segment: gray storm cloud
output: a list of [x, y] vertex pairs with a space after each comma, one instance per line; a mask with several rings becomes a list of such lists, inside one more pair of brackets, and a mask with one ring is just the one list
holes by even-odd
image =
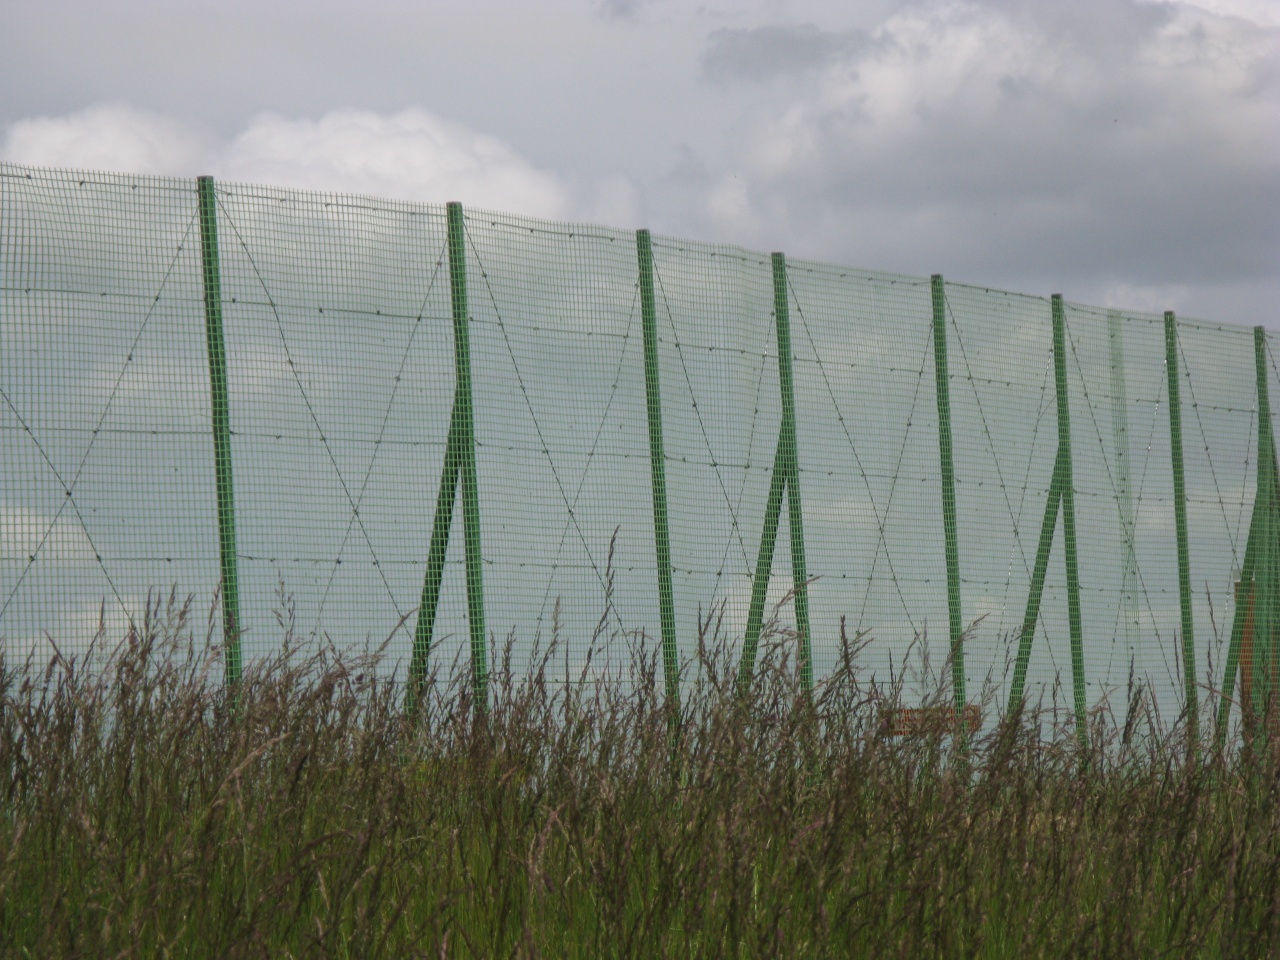
[[[284, 2], [270, 12], [121, 6], [111, 16], [68, 0], [50, 0], [49, 8], [0, 11], [0, 79], [13, 94], [0, 116], [0, 152], [10, 161], [221, 177], [433, 201], [460, 199], [469, 204], [738, 243], [848, 264], [961, 279], [1124, 307], [1167, 309], [1238, 323], [1279, 323], [1272, 310], [1280, 289], [1280, 11], [1270, 0], [1086, 0], [1068, 5], [1015, 0], [856, 4], [711, 2], [694, 7], [669, 0], [579, 0], [530, 9], [498, 1], [426, 10], [374, 3], [359, 19], [335, 5], [312, 17]], [[168, 37], [206, 36], [176, 61]]]
[[1016, 7], [963, 4], [910, 9], [891, 17], [869, 36], [824, 34], [811, 26], [713, 34], [702, 62], [709, 77], [759, 80], [807, 72], [783, 105], [747, 117], [736, 132], [736, 162], [712, 183], [703, 210], [711, 229], [759, 243], [784, 240], [805, 253], [922, 272], [935, 268], [1004, 281], [1084, 281], [1089, 296], [1106, 298], [1108, 289], [1274, 282], [1280, 242], [1280, 32], [1190, 8], [1092, 4], [1110, 15], [1063, 30], [1064, 22]]

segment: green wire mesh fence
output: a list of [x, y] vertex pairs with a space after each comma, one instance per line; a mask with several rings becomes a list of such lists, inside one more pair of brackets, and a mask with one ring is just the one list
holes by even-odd
[[1280, 493], [1267, 397], [1278, 379], [1270, 333], [1095, 307], [928, 278], [856, 270], [710, 244], [470, 210], [237, 184], [50, 170], [0, 166], [0, 635], [10, 660], [55, 642], [64, 653], [126, 630], [157, 590], [196, 598], [225, 647], [227, 676], [280, 641], [283, 616], [300, 636], [345, 646], [383, 644], [411, 695], [433, 663], [468, 662], [480, 705], [492, 660], [507, 655], [518, 671], [554, 643], [553, 667], [572, 679], [626, 681], [638, 642], [651, 642], [668, 691], [674, 693], [710, 630], [741, 653], [740, 682], [750, 684], [761, 637], [785, 638], [804, 685], [820, 684], [841, 657], [841, 638], [865, 633], [861, 666], [918, 697], [942, 681], [957, 707], [986, 694], [1002, 708], [1060, 698], [1081, 725], [1094, 708], [1126, 709], [1137, 685], [1172, 719], [1227, 728], [1226, 694], [1256, 714], [1276, 686], [1275, 623], [1280, 617]]

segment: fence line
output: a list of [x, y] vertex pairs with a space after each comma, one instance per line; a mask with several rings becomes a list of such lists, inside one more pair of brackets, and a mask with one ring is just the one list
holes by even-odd
[[[1092, 307], [944, 281], [853, 270], [727, 247], [445, 207], [199, 181], [70, 172], [0, 166], [0, 634], [10, 657], [54, 641], [71, 649], [140, 619], [150, 590], [172, 587], [208, 606], [230, 684], [281, 628], [343, 644], [387, 644], [393, 665], [406, 656], [410, 710], [433, 664], [466, 656], [477, 708], [486, 705], [491, 654], [526, 666], [553, 649], [567, 680], [626, 679], [652, 635], [668, 696], [675, 698], [700, 644], [716, 634], [738, 650], [740, 686], [751, 685], [762, 638], [784, 641], [808, 690], [836, 664], [842, 639], [866, 631], [865, 668], [917, 698], [946, 686], [957, 714], [977, 698], [1054, 700], [1069, 668], [1069, 710], [1082, 737], [1092, 710], [1161, 705], [1199, 731], [1201, 690], [1210, 691], [1218, 740], [1227, 737], [1238, 672], [1245, 725], [1267, 711], [1280, 679], [1280, 491], [1267, 395], [1276, 372], [1266, 331]], [[944, 622], [946, 643], [934, 654], [929, 627]], [[449, 536], [460, 497], [463, 537]], [[1061, 536], [1062, 574], [1049, 563]]]

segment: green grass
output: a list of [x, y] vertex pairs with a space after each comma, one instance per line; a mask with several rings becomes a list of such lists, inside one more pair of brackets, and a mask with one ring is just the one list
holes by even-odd
[[689, 696], [678, 726], [664, 709], [651, 657], [635, 646], [636, 687], [553, 684], [544, 670], [495, 677], [488, 719], [474, 719], [466, 676], [432, 678], [416, 729], [402, 720], [402, 689], [378, 681], [375, 662], [289, 648], [275, 660], [247, 668], [238, 705], [221, 688], [217, 657], [174, 605], [156, 611], [109, 657], [0, 666], [0, 951], [4, 956], [399, 957], [895, 957], [1266, 956], [1280, 948], [1280, 763], [1268, 750], [1189, 764], [1178, 739], [1111, 729], [1097, 717], [1093, 751], [1084, 756], [1072, 734], [1043, 740], [1038, 722], [1007, 722], [962, 749], [945, 738], [890, 738], [881, 723], [883, 694], [859, 678], [856, 646], [810, 700], [798, 694], [785, 654], [788, 637], [775, 635], [753, 698], [735, 697], [732, 659], [712, 650], [688, 677]]

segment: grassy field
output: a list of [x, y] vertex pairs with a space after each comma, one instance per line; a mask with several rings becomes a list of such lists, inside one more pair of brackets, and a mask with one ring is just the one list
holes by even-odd
[[1093, 750], [1084, 754], [1071, 731], [1045, 739], [1041, 723], [1007, 722], [963, 747], [948, 737], [893, 737], [886, 732], [883, 692], [860, 680], [855, 649], [810, 699], [798, 694], [778, 636], [751, 699], [734, 696], [732, 663], [720, 650], [702, 658], [679, 721], [665, 711], [651, 660], [637, 648], [635, 688], [551, 684], [544, 673], [495, 676], [491, 711], [477, 721], [462, 676], [432, 679], [417, 726], [403, 721], [403, 690], [375, 680], [375, 662], [295, 649], [247, 671], [237, 704], [221, 688], [217, 657], [178, 605], [158, 610], [113, 652], [87, 661], [0, 665], [0, 951], [4, 956], [397, 957], [1263, 957], [1280, 952], [1280, 765], [1269, 751], [1189, 762], [1184, 744], [1149, 730], [1115, 729], [1099, 716]]

